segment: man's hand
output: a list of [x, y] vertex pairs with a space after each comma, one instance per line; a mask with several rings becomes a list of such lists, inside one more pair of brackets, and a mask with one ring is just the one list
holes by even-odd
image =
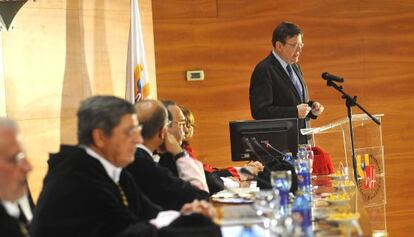
[[164, 140], [164, 144], [166, 151], [170, 152], [170, 153], [174, 156], [183, 151], [183, 150], [178, 142], [174, 136], [167, 130], [165, 130]]
[[238, 178], [230, 176], [231, 177], [227, 177], [230, 179], [235, 182], [237, 182], [240, 186], [240, 180]]
[[248, 170], [249, 170], [252, 175], [245, 174], [240, 172], [240, 170], [238, 170], [238, 173], [240, 177], [240, 181], [244, 181], [253, 179], [255, 177], [251, 176], [253, 175], [257, 176], [259, 172], [262, 172], [264, 168], [263, 164], [258, 161], [253, 161], [255, 162], [250, 162], [242, 167]]
[[311, 111], [313, 115], [318, 116], [324, 111], [324, 106], [322, 105], [318, 102], [314, 102], [312, 105], [312, 109]]
[[199, 213], [204, 215], [212, 219], [216, 216], [216, 211], [214, 207], [209, 203], [203, 200], [199, 201], [200, 200], [195, 200], [191, 203], [188, 203], [183, 206], [180, 211], [181, 213], [182, 214]]
[[258, 161], [253, 161], [255, 162], [250, 162], [243, 167], [249, 170], [249, 171], [255, 175], [258, 175], [259, 172], [262, 172], [264, 168], [263, 164]]
[[304, 119], [307, 115], [311, 109], [308, 104], [300, 104], [298, 105], [297, 106], [298, 114], [298, 118], [300, 119]]

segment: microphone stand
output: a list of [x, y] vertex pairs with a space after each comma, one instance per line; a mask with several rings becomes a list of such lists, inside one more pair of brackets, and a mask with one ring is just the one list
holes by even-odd
[[352, 120], [352, 108], [353, 106], [357, 106], [359, 108], [367, 115], [378, 125], [380, 125], [380, 121], [372, 115], [360, 105], [356, 102], [356, 96], [351, 96], [344, 91], [342, 86], [337, 85], [333, 80], [327, 80], [327, 85], [328, 87], [332, 87], [338, 91], [342, 94], [342, 98], [346, 100], [345, 103], [347, 108], [347, 112], [349, 123], [351, 140], [352, 154], [352, 160], [354, 175], [355, 180], [356, 184], [358, 183], [358, 179], [357, 168], [355, 152], [354, 142], [354, 138]]

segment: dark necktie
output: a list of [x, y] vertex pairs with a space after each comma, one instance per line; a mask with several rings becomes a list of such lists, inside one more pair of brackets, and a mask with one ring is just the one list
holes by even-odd
[[299, 81], [299, 80], [296, 79], [293, 74], [293, 71], [290, 65], [288, 64], [286, 68], [290, 78], [293, 84], [301, 98], [302, 98], [303, 94], [302, 87]]

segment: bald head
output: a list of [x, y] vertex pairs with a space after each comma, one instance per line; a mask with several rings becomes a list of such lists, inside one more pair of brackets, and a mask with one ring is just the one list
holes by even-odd
[[0, 136], [2, 139], [0, 139], [0, 149], [5, 149], [10, 144], [6, 144], [12, 139], [3, 139], [5, 136], [9, 136], [7, 137], [10, 138], [12, 134], [17, 140], [17, 135], [18, 131], [17, 130], [17, 126], [15, 122], [9, 119], [0, 117]]
[[14, 121], [7, 118], [0, 117], [0, 129], [1, 129], [5, 130], [4, 129], [17, 131], [17, 126], [15, 122]]
[[142, 133], [144, 140], [154, 138], [158, 133], [168, 122], [167, 111], [163, 104], [158, 101], [154, 100], [145, 100], [137, 103], [136, 106], [139, 122], [143, 126]]

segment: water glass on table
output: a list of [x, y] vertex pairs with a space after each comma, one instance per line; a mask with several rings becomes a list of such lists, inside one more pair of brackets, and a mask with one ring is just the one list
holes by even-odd
[[269, 229], [272, 224], [272, 222], [275, 222], [278, 214], [280, 200], [279, 199], [279, 195], [277, 191], [271, 190], [263, 190], [261, 191], [256, 193], [255, 196], [255, 200], [253, 205], [255, 209], [258, 216], [260, 216], [264, 217], [264, 225], [265, 229]]

